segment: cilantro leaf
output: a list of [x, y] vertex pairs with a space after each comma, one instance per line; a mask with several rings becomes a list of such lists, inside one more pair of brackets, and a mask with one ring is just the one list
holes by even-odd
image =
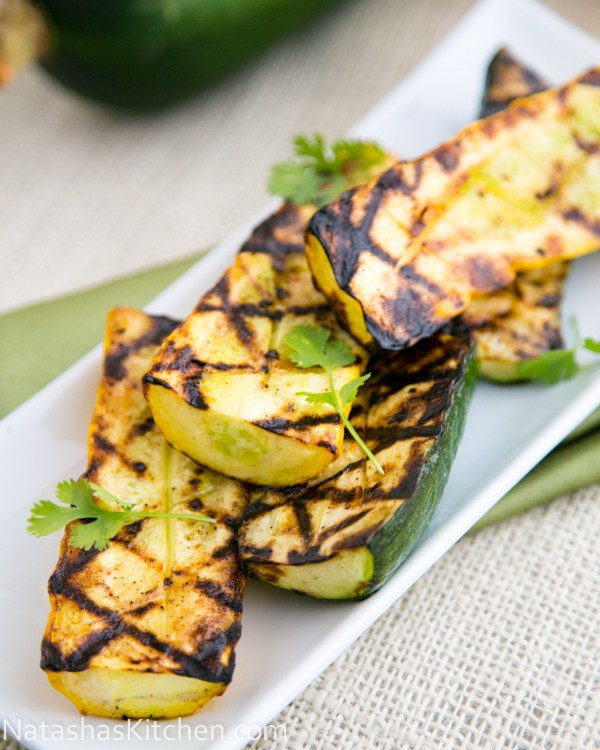
[[[140, 511], [134, 510], [134, 504], [129, 504], [95, 484], [80, 479], [61, 482], [56, 489], [56, 496], [63, 506], [48, 500], [37, 501], [32, 508], [27, 529], [30, 534], [40, 537], [59, 531], [74, 521], [84, 521], [71, 529], [69, 540], [73, 546], [88, 550], [94, 547], [100, 550], [105, 549], [111, 539], [125, 526], [131, 523], [134, 519], [153, 518], [168, 518], [210, 523], [215, 523], [214, 519], [201, 514]], [[107, 503], [114, 503], [123, 510], [113, 510], [104, 508], [96, 503], [95, 496]]]
[[536, 358], [522, 361], [517, 364], [517, 372], [524, 380], [540, 380], [548, 384], [555, 384], [563, 380], [572, 378], [578, 371], [579, 367], [575, 358], [575, 352], [572, 348], [562, 350], [551, 350], [544, 352]]
[[342, 407], [352, 403], [356, 400], [358, 389], [371, 377], [371, 373], [367, 373], [345, 384], [340, 390], [339, 394]]
[[584, 348], [592, 352], [596, 353], [600, 353], [600, 340], [594, 339], [589, 337], [584, 339], [583, 344]]
[[346, 190], [370, 178], [375, 168], [384, 165], [387, 155], [375, 142], [356, 140], [341, 140], [334, 143], [328, 148], [322, 135], [318, 134], [311, 136], [298, 135], [294, 139], [294, 149], [297, 159], [277, 164], [272, 167], [268, 182], [268, 191], [296, 204], [313, 203], [321, 205], [335, 199]]
[[600, 341], [589, 337], [581, 341], [578, 331], [578, 325], [576, 319], [574, 322], [577, 338], [576, 344], [570, 349], [549, 350], [532, 359], [517, 363], [517, 372], [523, 380], [539, 380], [548, 384], [555, 384], [561, 381], [574, 377], [581, 368], [576, 359], [577, 349], [581, 347], [595, 353], [600, 354]]
[[34, 536], [41, 537], [59, 531], [71, 522], [80, 518], [80, 513], [78, 509], [70, 507], [61, 507], [49, 500], [39, 500], [32, 508], [28, 522], [27, 531]]
[[344, 341], [340, 339], [331, 339], [331, 331], [327, 328], [308, 325], [297, 325], [285, 336], [285, 343], [291, 351], [289, 357], [293, 363], [303, 368], [308, 368], [319, 366], [326, 370], [331, 370], [336, 367], [343, 367], [352, 364], [355, 360], [355, 356], [350, 346]]
[[132, 510], [135, 504], [130, 504], [126, 503], [113, 494], [94, 483], [88, 482], [89, 486], [93, 492], [94, 496], [99, 498], [107, 503], [115, 503], [127, 511]]
[[301, 164], [291, 163], [281, 163], [273, 166], [267, 184], [268, 191], [272, 194], [279, 195], [298, 204], [312, 203], [315, 195], [319, 194], [321, 183], [319, 176], [312, 170]]
[[301, 391], [296, 394], [304, 396], [308, 403], [329, 405], [337, 411], [345, 426], [379, 473], [384, 474], [383, 470], [375, 456], [355, 430], [346, 415], [344, 408], [355, 400], [358, 389], [368, 378], [370, 374], [356, 378], [343, 386], [338, 393], [335, 388], [333, 373], [335, 368], [348, 366], [356, 360], [350, 345], [339, 339], [332, 339], [330, 330], [323, 327], [307, 325], [297, 325], [286, 334], [283, 341], [290, 350], [289, 359], [301, 368], [322, 367], [326, 372], [329, 390], [321, 393]]
[[320, 393], [312, 392], [300, 391], [295, 394], [305, 396], [305, 400], [309, 403], [314, 404], [322, 403], [327, 404], [337, 409], [337, 407], [333, 393], [329, 391], [324, 392]]
[[97, 514], [96, 518], [88, 523], [81, 523], [72, 528], [70, 535], [70, 541], [73, 546], [81, 548], [87, 551], [94, 547], [101, 551], [107, 547], [110, 540], [117, 535], [123, 526], [130, 522], [130, 517], [124, 517], [122, 511], [104, 511]]
[[329, 163], [326, 153], [326, 147], [324, 138], [320, 133], [315, 133], [312, 137], [308, 136], [298, 135], [294, 137], [293, 142], [295, 150], [297, 156], [302, 157], [306, 157], [312, 160], [314, 168], [318, 171], [324, 171], [328, 169]]

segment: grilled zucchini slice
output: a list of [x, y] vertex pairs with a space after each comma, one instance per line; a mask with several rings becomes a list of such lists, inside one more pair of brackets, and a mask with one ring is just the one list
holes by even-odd
[[41, 664], [52, 686], [69, 698], [81, 712], [114, 718], [165, 718], [188, 715], [225, 690], [234, 670], [234, 647], [239, 638], [244, 580], [234, 543], [235, 528], [247, 503], [247, 492], [241, 484], [200, 467], [170, 448], [154, 424], [142, 393], [141, 379], [162, 340], [177, 324], [169, 319], [149, 316], [135, 309], [119, 308], [110, 313], [106, 330], [104, 368], [89, 435], [89, 462], [85, 477], [142, 509], [156, 511], [173, 508], [203, 512], [217, 519], [216, 525], [174, 520], [148, 519], [126, 526], [104, 551], [86, 551], [70, 546], [68, 529], [62, 541], [59, 562], [49, 582], [51, 610], [43, 641]]
[[386, 471], [380, 476], [352, 439], [346, 439], [341, 457], [308, 486], [254, 490], [238, 534], [239, 553], [249, 574], [280, 587], [323, 598], [337, 599], [364, 598], [382, 586], [408, 555], [427, 526], [441, 497], [462, 431], [467, 406], [477, 378], [473, 345], [464, 339], [440, 333], [404, 352], [382, 353], [371, 365], [374, 374], [359, 394], [351, 419]]
[[318, 211], [309, 224], [307, 252], [316, 282], [338, 312], [340, 320], [365, 346], [375, 343], [386, 349], [401, 349], [427, 336], [464, 311], [473, 298], [509, 285], [517, 272], [539, 268], [597, 250], [600, 240], [600, 67], [562, 87], [515, 101], [510, 107], [462, 130], [456, 137], [415, 161], [401, 162], [363, 187], [355, 189]]
[[356, 354], [356, 363], [333, 372], [337, 388], [358, 376], [366, 366], [366, 351], [341, 328], [322, 294], [315, 289], [304, 251], [303, 231], [315, 207], [286, 205], [256, 229], [218, 284], [201, 299], [195, 310], [164, 342], [144, 380], [146, 395], [156, 422], [171, 445], [200, 463], [229, 476], [258, 484], [287, 485], [303, 482], [317, 474], [338, 457], [343, 443], [343, 424], [332, 406], [308, 403], [298, 391], [327, 391], [326, 373], [296, 367], [289, 361], [283, 337], [297, 324], [311, 324], [329, 328], [348, 343]]
[[[474, 300], [461, 316], [461, 324], [467, 328], [476, 344], [480, 373], [483, 377], [499, 382], [514, 382], [519, 380], [518, 364], [524, 360], [536, 358], [546, 351], [564, 347], [560, 317], [560, 307], [569, 264], [565, 262], [550, 265], [545, 268], [521, 272], [510, 286]], [[516, 59], [505, 49], [501, 49], [493, 58], [487, 71], [485, 91], [480, 115], [484, 117], [506, 108], [516, 98], [539, 92], [549, 87], [542, 79]]]

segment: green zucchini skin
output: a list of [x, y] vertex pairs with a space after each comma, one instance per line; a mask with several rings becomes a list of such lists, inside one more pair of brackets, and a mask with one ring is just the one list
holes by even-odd
[[255, 490], [238, 532], [238, 548], [248, 574], [277, 586], [320, 598], [337, 599], [363, 599], [378, 590], [407, 558], [430, 521], [442, 495], [462, 432], [468, 405], [478, 377], [474, 347], [468, 340], [440, 333], [408, 350], [382, 353], [371, 365], [373, 376], [362, 389], [351, 418], [357, 431], [361, 432], [386, 472], [380, 476], [349, 437], [345, 440], [343, 454], [334, 467], [307, 486]]
[[51, 30], [51, 51], [42, 61], [43, 67], [53, 76], [67, 86], [84, 95], [119, 107], [141, 110], [162, 108], [211, 85], [261, 52], [278, 39], [304, 24], [320, 12], [340, 1], [338, 0], [36, 0], [36, 4], [45, 14]]
[[468, 407], [479, 377], [475, 351], [472, 347], [467, 353], [460, 368], [460, 373], [451, 387], [450, 405], [447, 411], [443, 428], [423, 467], [414, 493], [409, 501], [400, 506], [391, 520], [374, 535], [367, 545], [374, 559], [374, 571], [370, 587], [357, 598], [362, 599], [378, 590], [391, 576], [407, 558], [428, 526], [441, 499], [463, 432]]

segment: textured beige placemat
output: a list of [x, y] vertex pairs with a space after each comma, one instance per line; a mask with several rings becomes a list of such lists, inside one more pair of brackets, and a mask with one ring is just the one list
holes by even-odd
[[[66, 93], [34, 71], [0, 97], [0, 261], [0, 309], [4, 310], [180, 256], [218, 240], [264, 201], [263, 185], [269, 163], [288, 155], [291, 134], [318, 129], [335, 136], [351, 125], [434, 46], [472, 3], [466, 0], [353, 0], [324, 22], [272, 51], [262, 62], [196, 102], [149, 124], [108, 115]], [[411, 591], [275, 721], [286, 724], [286, 743], [258, 742], [254, 750], [276, 747], [348, 750], [376, 748], [570, 748], [600, 748], [600, 654], [598, 645], [600, 573], [597, 533], [600, 522], [600, 489], [590, 490], [460, 542]], [[549, 4], [592, 33], [600, 34], [600, 4], [594, 0], [549, 0]], [[0, 750], [16, 747], [0, 742]]]

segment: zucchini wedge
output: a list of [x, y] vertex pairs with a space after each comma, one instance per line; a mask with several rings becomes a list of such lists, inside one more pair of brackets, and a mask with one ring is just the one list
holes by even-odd
[[321, 293], [315, 289], [304, 251], [303, 234], [314, 207], [285, 204], [276, 214], [257, 227], [219, 283], [200, 300], [194, 312], [166, 339], [144, 380], [146, 395], [155, 420], [170, 444], [198, 462], [224, 474], [257, 484], [288, 485], [303, 482], [319, 473], [339, 456], [343, 440], [343, 425], [336, 411], [328, 405], [308, 403], [298, 392], [327, 390], [325, 371], [303, 370], [289, 362], [283, 338], [297, 324], [313, 324], [331, 329], [335, 337], [345, 340], [356, 354], [355, 364], [334, 370], [334, 378], [337, 389], [365, 371], [367, 352], [342, 329]]
[[[473, 300], [460, 318], [460, 324], [467, 328], [476, 345], [480, 375], [496, 382], [514, 382], [519, 380], [518, 364], [527, 359], [532, 359], [551, 349], [562, 348], [564, 344], [561, 328], [560, 311], [564, 285], [570, 265], [565, 262], [550, 265], [544, 268], [518, 273], [513, 283], [505, 288]], [[548, 88], [547, 84], [531, 70], [516, 59], [505, 49], [501, 49], [493, 58], [488, 68], [484, 95], [480, 115], [484, 117], [506, 108], [516, 98], [537, 93]]]
[[141, 378], [162, 340], [177, 323], [124, 307], [109, 313], [105, 342], [104, 368], [89, 434], [89, 465], [84, 477], [144, 510], [204, 512], [217, 520], [216, 524], [149, 518], [126, 526], [104, 551], [75, 549], [69, 542], [69, 529], [63, 538], [59, 561], [49, 583], [51, 610], [43, 641], [41, 665], [52, 686], [69, 698], [82, 713], [114, 718], [171, 718], [191, 713], [225, 690], [234, 670], [234, 648], [240, 635], [244, 581], [234, 542], [235, 528], [247, 504], [247, 492], [241, 484], [200, 467], [169, 447], [155, 425], [142, 393]]
[[380, 476], [352, 439], [346, 439], [341, 457], [309, 485], [284, 488], [256, 488], [251, 494], [250, 504], [237, 534], [240, 555], [248, 574], [275, 585], [321, 598], [338, 599], [366, 598], [384, 584], [408, 555], [431, 519], [443, 491], [461, 434], [466, 411], [477, 377], [473, 345], [463, 338], [439, 333], [404, 352], [382, 353], [371, 363], [373, 375], [361, 391], [350, 418], [384, 468], [385, 474]]
[[310, 222], [307, 238], [307, 254], [316, 283], [335, 308], [342, 323], [365, 346], [376, 344], [385, 349], [401, 349], [433, 333], [467, 308], [472, 299], [509, 285], [518, 271], [535, 269], [596, 251], [600, 243], [600, 67], [559, 88], [517, 100], [506, 109], [464, 128], [456, 137], [414, 161], [401, 162], [361, 188], [354, 189], [318, 211]]
[[276, 233], [264, 245], [259, 238], [251, 238], [217, 285], [201, 299], [194, 312], [166, 339], [144, 380], [145, 393], [157, 424], [171, 445], [200, 463], [222, 473], [257, 484], [286, 485], [302, 482], [319, 473], [339, 455], [343, 439], [343, 424], [332, 406], [308, 403], [298, 392], [327, 390], [325, 371], [303, 370], [289, 361], [283, 338], [297, 324], [313, 324], [331, 329], [337, 338], [345, 339], [356, 354], [356, 363], [333, 372], [337, 389], [359, 375], [366, 367], [366, 352], [340, 326], [322, 295], [314, 287], [302, 245], [298, 252], [280, 253]]

